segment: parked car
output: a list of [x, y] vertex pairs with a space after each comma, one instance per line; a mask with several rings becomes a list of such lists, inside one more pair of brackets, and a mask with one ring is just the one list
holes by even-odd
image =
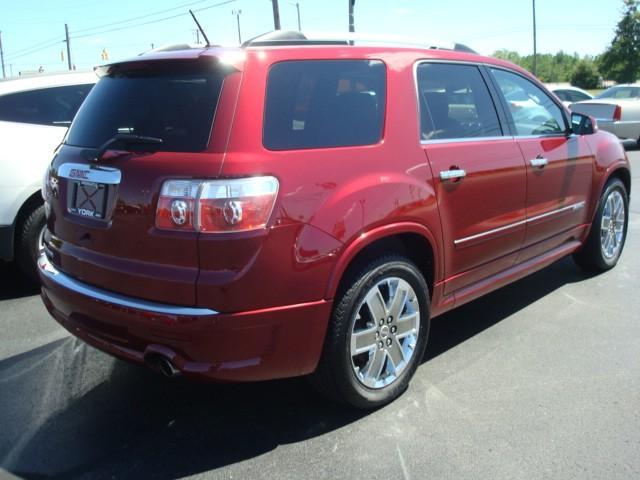
[[61, 142], [79, 106], [97, 80], [95, 72], [74, 73], [45, 75], [0, 81], [0, 180], [0, 261], [16, 260], [19, 267], [31, 278], [37, 279], [36, 263], [42, 241], [45, 219], [41, 193], [42, 177], [54, 151]]
[[562, 102], [565, 106], [569, 107], [573, 103], [593, 99], [593, 95], [584, 90], [577, 87], [571, 86], [557, 86], [553, 87], [549, 85], [547, 86]]
[[575, 103], [570, 106], [571, 110], [596, 118], [599, 128], [610, 132], [623, 140], [636, 140], [640, 145], [640, 85], [625, 84], [613, 86], [599, 94], [592, 100]]
[[[511, 63], [462, 51], [309, 39], [298, 33], [282, 32], [250, 41], [241, 49], [215, 47], [154, 53], [99, 68], [101, 79], [87, 98], [51, 164], [43, 187], [48, 209], [44, 251], [39, 260], [43, 301], [51, 314], [74, 335], [115, 356], [154, 367], [165, 374], [237, 382], [309, 375], [317, 388], [331, 398], [361, 408], [379, 407], [402, 394], [423, 358], [431, 319], [571, 254], [584, 269], [608, 270], [618, 262], [627, 231], [630, 170], [624, 150], [612, 134], [596, 130], [590, 117], [571, 113], [530, 74]], [[504, 92], [524, 91], [541, 118], [523, 114], [524, 121], [513, 120]]]

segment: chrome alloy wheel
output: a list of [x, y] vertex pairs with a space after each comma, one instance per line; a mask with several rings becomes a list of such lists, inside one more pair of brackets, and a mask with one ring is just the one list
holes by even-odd
[[36, 248], [36, 259], [42, 251], [43, 249], [44, 251], [44, 237], [46, 226], [45, 224], [41, 229], [38, 234]]
[[420, 324], [420, 306], [416, 295], [409, 282], [397, 277], [390, 277], [380, 281], [368, 291], [358, 308], [352, 321], [350, 351], [353, 369], [359, 381], [367, 387], [376, 389], [384, 387], [394, 382], [406, 367], [413, 356], [418, 339]]
[[606, 199], [602, 213], [600, 239], [601, 239], [601, 247], [604, 257], [608, 260], [615, 258], [620, 252], [624, 236], [625, 220], [625, 207], [623, 197], [619, 191], [613, 190]]

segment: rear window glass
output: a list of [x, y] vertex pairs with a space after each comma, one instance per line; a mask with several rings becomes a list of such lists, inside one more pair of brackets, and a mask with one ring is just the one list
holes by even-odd
[[384, 122], [386, 83], [386, 67], [380, 60], [311, 60], [306, 61], [289, 61], [276, 64], [270, 69], [267, 87], [263, 139], [264, 147], [273, 150], [302, 149], [366, 145], [381, 141]]
[[178, 151], [191, 152], [204, 150], [208, 145], [214, 114], [225, 74], [208, 67], [170, 64], [155, 68], [116, 72], [102, 78], [94, 88], [79, 111], [66, 139], [68, 145], [96, 148], [118, 134], [129, 134], [161, 138], [162, 145], [144, 145], [144, 150]]
[[0, 120], [22, 123], [69, 127], [78, 109], [93, 86], [93, 84], [86, 84], [45, 88], [9, 94], [0, 96]]

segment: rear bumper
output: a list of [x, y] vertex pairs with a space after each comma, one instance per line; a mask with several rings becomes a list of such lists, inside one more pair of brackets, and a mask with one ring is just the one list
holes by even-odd
[[42, 299], [50, 314], [70, 332], [92, 346], [118, 357], [140, 363], [144, 362], [145, 355], [160, 354], [170, 359], [176, 368], [189, 377], [228, 381], [253, 381], [298, 376], [310, 373], [315, 370], [323, 346], [325, 333], [331, 309], [331, 301], [321, 301], [236, 313], [220, 313], [209, 309], [174, 306], [142, 300], [106, 291], [77, 280], [56, 269], [43, 253], [38, 262], [42, 288]]
[[0, 226], [0, 260], [7, 261], [13, 260], [14, 254], [14, 225], [8, 225], [6, 226]]

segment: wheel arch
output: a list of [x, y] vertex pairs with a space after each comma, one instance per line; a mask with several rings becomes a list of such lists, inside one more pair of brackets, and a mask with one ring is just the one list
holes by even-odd
[[435, 283], [441, 276], [440, 267], [441, 263], [438, 257], [435, 238], [429, 229], [421, 224], [409, 222], [381, 226], [361, 234], [344, 249], [338, 260], [329, 280], [326, 292], [326, 298], [333, 298], [349, 278], [349, 274], [355, 271], [358, 266], [383, 254], [398, 253], [406, 256], [414, 262], [425, 278], [428, 286], [430, 295], [433, 295], [433, 288]]
[[40, 191], [36, 191], [27, 198], [22, 204], [16, 215], [14, 223], [14, 249], [16, 244], [19, 240], [19, 234], [22, 225], [32, 212], [43, 204], [43, 202]]
[[630, 198], [631, 194], [631, 174], [629, 169], [621, 165], [611, 171], [608, 176], [603, 186], [607, 184], [611, 179], [616, 178], [620, 179], [624, 185], [627, 191], [627, 194]]

